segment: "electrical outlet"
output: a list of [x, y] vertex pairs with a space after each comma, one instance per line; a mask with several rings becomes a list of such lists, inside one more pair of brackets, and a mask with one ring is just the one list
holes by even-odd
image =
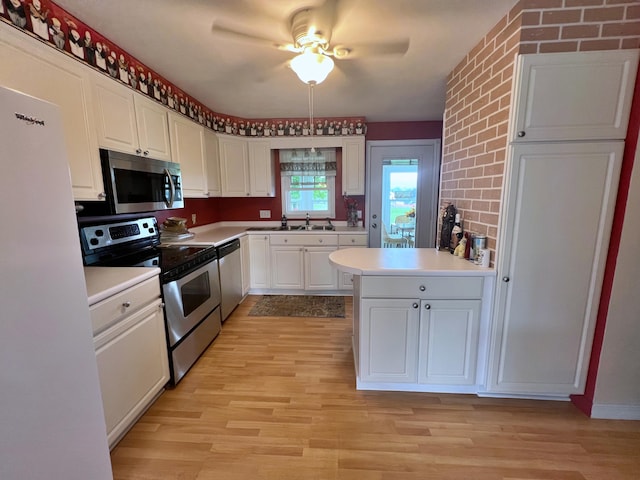
[[191, 216], [193, 226], [194, 224], [195, 226], [196, 222], [197, 217], [195, 213], [194, 212]]
[[260, 210], [259, 215], [260, 218], [271, 218], [271, 211], [269, 210]]

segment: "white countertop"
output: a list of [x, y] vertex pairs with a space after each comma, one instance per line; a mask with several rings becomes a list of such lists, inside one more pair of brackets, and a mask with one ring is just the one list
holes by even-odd
[[482, 276], [495, 275], [495, 269], [476, 265], [467, 260], [453, 256], [450, 252], [437, 250], [433, 248], [347, 248], [332, 252], [329, 257], [329, 262], [340, 270], [358, 275], [392, 275], [417, 276], [426, 274], [431, 275], [449, 275]]
[[160, 269], [153, 267], [84, 267], [85, 282], [87, 287], [88, 298], [90, 306], [103, 300], [160, 273]]
[[252, 226], [268, 226], [267, 224], [253, 225], [248, 226], [246, 225], [221, 226], [216, 224], [212, 224], [189, 228], [189, 231], [195, 235], [194, 237], [183, 241], [163, 241], [163, 243], [172, 244], [212, 245], [218, 246], [247, 234], [257, 234], [261, 235], [270, 234], [293, 234], [297, 235], [314, 234], [367, 234], [367, 230], [362, 227], [356, 227], [336, 226], [334, 230], [330, 231], [318, 230], [296, 230], [290, 231], [270, 230], [248, 231]]

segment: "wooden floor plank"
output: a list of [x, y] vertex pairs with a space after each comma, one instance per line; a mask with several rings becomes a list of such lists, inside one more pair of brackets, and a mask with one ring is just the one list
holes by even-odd
[[221, 334], [175, 389], [164, 392], [111, 453], [115, 480], [393, 480], [636, 480], [640, 479], [640, 422], [590, 420], [568, 402], [481, 398], [471, 395], [442, 395], [419, 393], [356, 391], [351, 345], [352, 302], [346, 298], [346, 318], [253, 317], [247, 315], [258, 297], [249, 296], [225, 322]]

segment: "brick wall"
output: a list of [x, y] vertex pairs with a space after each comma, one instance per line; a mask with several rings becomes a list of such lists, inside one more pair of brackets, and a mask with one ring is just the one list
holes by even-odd
[[636, 0], [521, 0], [465, 57], [448, 76], [443, 128], [443, 152], [440, 201], [441, 207], [453, 203], [462, 214], [464, 231], [487, 235], [494, 263], [501, 197], [508, 143], [507, 132], [511, 103], [512, 80], [517, 53], [537, 53], [640, 48], [640, 3]]

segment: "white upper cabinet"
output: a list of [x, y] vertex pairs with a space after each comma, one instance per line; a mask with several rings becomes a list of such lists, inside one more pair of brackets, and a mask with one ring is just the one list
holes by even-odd
[[199, 198], [208, 196], [204, 136], [204, 128], [183, 116], [169, 111], [170, 142], [173, 161], [181, 165], [183, 195], [188, 198]]
[[275, 186], [273, 160], [271, 153], [271, 142], [267, 139], [250, 139], [225, 135], [218, 135], [219, 144], [221, 181], [222, 196], [231, 197], [244, 197], [248, 196], [261, 197], [273, 197], [275, 193]]
[[97, 132], [100, 147], [149, 157], [161, 160], [171, 160], [171, 155], [167, 111], [164, 107], [103, 75], [94, 72], [93, 79]]
[[364, 137], [344, 137], [342, 147], [342, 185], [343, 195], [365, 195], [365, 142]]
[[58, 105], [61, 113], [74, 197], [77, 200], [96, 200], [102, 197], [104, 190], [93, 113], [89, 70], [74, 60], [48, 46], [36, 41], [7, 25], [0, 23], [0, 84]]
[[219, 155], [219, 149], [218, 140], [216, 134], [205, 127], [204, 132], [204, 148], [205, 156], [206, 178], [207, 183], [206, 188], [209, 197], [220, 197], [222, 193], [221, 186], [220, 164]]
[[221, 177], [221, 188], [223, 197], [240, 197], [249, 196], [249, 168], [247, 146], [246, 139], [238, 138], [221, 134], [218, 138], [219, 148], [219, 154]]
[[625, 139], [638, 63], [638, 50], [611, 51], [520, 55], [518, 59], [514, 92], [511, 140], [517, 142], [568, 140]]
[[252, 139], [248, 139], [248, 154], [250, 181], [249, 183], [251, 196], [262, 197], [271, 197], [275, 196], [275, 188], [273, 162], [269, 140]]

